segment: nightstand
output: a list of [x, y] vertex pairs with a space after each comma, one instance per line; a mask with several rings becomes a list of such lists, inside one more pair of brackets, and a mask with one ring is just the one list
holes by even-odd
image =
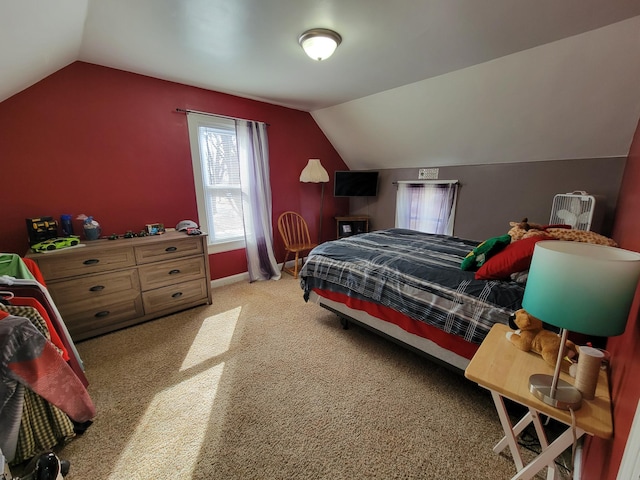
[[[582, 407], [574, 412], [575, 419], [572, 423], [572, 412], [557, 409], [541, 402], [529, 391], [529, 376], [536, 373], [544, 373], [553, 374], [553, 367], [549, 366], [540, 356], [534, 353], [521, 351], [506, 339], [506, 332], [513, 331], [505, 325], [494, 325], [465, 370], [465, 377], [490, 390], [505, 436], [493, 449], [496, 454], [509, 447], [513, 459], [518, 473], [512, 478], [521, 480], [530, 479], [546, 466], [550, 467], [546, 479], [556, 478], [555, 458], [573, 444], [572, 424], [575, 424], [576, 439], [582, 437], [585, 433], [603, 438], [610, 438], [613, 433], [608, 377], [606, 371], [601, 370], [594, 400], [583, 400]], [[533, 423], [543, 451], [528, 465], [524, 465], [517, 441], [517, 436], [531, 423]], [[566, 430], [549, 445], [540, 418], [541, 413], [569, 426]], [[505, 408], [504, 397], [526, 407], [529, 411], [514, 427]], [[561, 379], [573, 384], [573, 379], [567, 374], [561, 371]]]
[[336, 216], [337, 237], [338, 239], [349, 236], [361, 233], [367, 233], [369, 230], [369, 216]]

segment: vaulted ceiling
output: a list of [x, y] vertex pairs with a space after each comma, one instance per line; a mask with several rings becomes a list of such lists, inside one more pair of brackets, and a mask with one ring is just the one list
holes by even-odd
[[[394, 0], [49, 0], [0, 0], [0, 102], [74, 61], [79, 60], [172, 81], [251, 98], [310, 112], [351, 169], [432, 166], [625, 156], [640, 116], [640, 0]], [[332, 58], [322, 62], [311, 61], [302, 51], [296, 40], [303, 31], [318, 26], [338, 31], [344, 40]]]

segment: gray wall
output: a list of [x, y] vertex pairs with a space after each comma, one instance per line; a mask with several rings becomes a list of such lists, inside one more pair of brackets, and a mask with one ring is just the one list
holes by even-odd
[[[611, 158], [550, 161], [485, 165], [439, 167], [439, 179], [457, 179], [460, 183], [454, 230], [454, 235], [480, 241], [505, 233], [510, 229], [509, 221], [519, 221], [526, 217], [533, 222], [545, 224], [549, 222], [554, 194], [583, 190], [594, 196], [602, 196], [604, 201], [596, 206], [605, 205], [603, 225], [598, 232], [610, 236], [620, 186], [626, 157]], [[370, 230], [394, 228], [396, 187], [393, 182], [401, 180], [414, 180], [418, 178], [418, 168], [410, 169], [386, 169], [380, 171], [379, 194], [374, 198], [350, 198], [350, 215], [370, 215]]]

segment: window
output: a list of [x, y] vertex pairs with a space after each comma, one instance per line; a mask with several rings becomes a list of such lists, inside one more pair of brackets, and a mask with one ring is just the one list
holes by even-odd
[[396, 202], [396, 227], [421, 231], [427, 233], [453, 235], [453, 229], [457, 196], [457, 181], [440, 181], [432, 182], [424, 181], [422, 182], [398, 182], [398, 188]]
[[202, 230], [208, 233], [209, 253], [218, 252], [242, 248], [245, 247], [242, 203], [242, 193], [240, 181], [240, 167], [236, 137], [235, 120], [218, 117], [188, 113], [188, 121], [199, 218]]

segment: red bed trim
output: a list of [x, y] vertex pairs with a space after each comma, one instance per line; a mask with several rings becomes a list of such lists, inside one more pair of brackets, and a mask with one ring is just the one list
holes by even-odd
[[363, 311], [379, 319], [393, 323], [408, 332], [430, 340], [438, 345], [467, 359], [471, 359], [477, 350], [479, 345], [468, 342], [460, 337], [449, 334], [437, 328], [404, 315], [388, 307], [348, 296], [344, 294], [315, 288], [312, 290], [320, 296], [333, 301], [344, 304], [353, 309]]

